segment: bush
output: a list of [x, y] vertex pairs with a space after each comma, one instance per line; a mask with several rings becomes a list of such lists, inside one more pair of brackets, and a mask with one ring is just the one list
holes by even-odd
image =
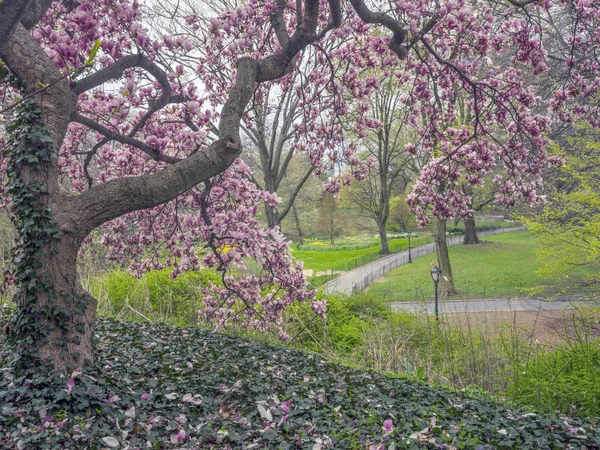
[[548, 352], [544, 346], [537, 344], [530, 333], [514, 327], [507, 327], [506, 332], [499, 334], [494, 330], [472, 326], [468, 322], [461, 327], [454, 327], [442, 322], [438, 324], [432, 316], [410, 314], [405, 312], [393, 313], [388, 306], [376, 297], [365, 294], [349, 297], [337, 295], [328, 298], [327, 320], [314, 319], [308, 308], [304, 310], [305, 317], [298, 322], [294, 334], [301, 332], [296, 342], [304, 348], [320, 352], [354, 366], [413, 376], [457, 389], [485, 389], [488, 393], [505, 396], [519, 404], [547, 413], [557, 412], [579, 417], [600, 417], [600, 392], [597, 388], [600, 384], [600, 341], [588, 340], [584, 332], [578, 333], [573, 340], [559, 349]]
[[99, 301], [98, 311], [101, 315], [129, 320], [142, 320], [163, 321], [175, 324], [186, 325], [196, 323], [198, 310], [203, 306], [201, 288], [207, 286], [209, 282], [220, 283], [220, 278], [215, 271], [206, 269], [199, 271], [187, 272], [174, 279], [169, 276], [171, 270], [167, 268], [162, 270], [148, 272], [138, 279], [123, 270], [114, 270], [92, 280], [89, 284], [88, 289]]
[[452, 227], [447, 230], [447, 234], [451, 236], [462, 235], [465, 233], [464, 228], [458, 227]]

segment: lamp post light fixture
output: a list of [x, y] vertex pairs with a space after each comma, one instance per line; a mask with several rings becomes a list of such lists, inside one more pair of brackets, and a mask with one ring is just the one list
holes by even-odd
[[439, 320], [438, 305], [438, 284], [441, 278], [442, 274], [442, 270], [436, 266], [432, 262], [432, 267], [430, 271], [430, 274], [435, 286], [435, 296], [434, 313], [437, 322]]
[[412, 263], [411, 246], [411, 236], [412, 232], [410, 230], [408, 233], [407, 231], [408, 237], [408, 263]]

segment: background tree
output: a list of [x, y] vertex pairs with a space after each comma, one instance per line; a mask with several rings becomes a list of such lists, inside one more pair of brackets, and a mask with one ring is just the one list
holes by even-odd
[[393, 227], [392, 230], [406, 232], [415, 229], [417, 226], [414, 216], [406, 202], [406, 195], [393, 196], [390, 202], [391, 206], [390, 217], [390, 222]]
[[571, 286], [569, 271], [583, 265], [600, 263], [600, 165], [600, 143], [598, 131], [589, 126], [581, 125], [575, 131], [574, 135], [565, 139], [563, 146], [557, 143], [552, 146], [555, 153], [565, 159], [566, 163], [549, 176], [547, 185], [548, 193], [547, 202], [541, 210], [532, 217], [523, 218], [530, 231], [540, 238], [544, 244], [539, 254], [542, 264], [542, 271], [549, 276], [562, 277], [565, 285], [571, 289], [581, 290], [593, 297], [597, 297], [598, 278], [594, 276], [586, 281], [584, 286]]
[[[282, 220], [281, 229], [287, 234], [295, 234], [300, 237], [303, 237], [313, 229], [318, 216], [319, 206], [321, 200], [323, 196], [323, 184], [327, 181], [322, 177], [318, 177], [311, 176], [304, 184], [292, 204], [290, 213]], [[305, 175], [307, 168], [311, 163], [309, 159], [304, 154], [300, 154], [293, 158], [288, 167], [288, 170], [283, 180], [279, 190], [284, 199], [290, 197], [298, 184], [299, 179]]]
[[[390, 214], [390, 200], [394, 193], [402, 194], [407, 186], [411, 175], [415, 175], [411, 170], [414, 156], [407, 152], [404, 146], [407, 141], [407, 136], [410, 130], [408, 117], [410, 113], [408, 106], [400, 100], [406, 95], [396, 77], [391, 74], [388, 78], [381, 81], [379, 88], [368, 100], [369, 114], [376, 122], [372, 125], [373, 129], [360, 134], [360, 140], [356, 143], [362, 157], [367, 160], [368, 168], [366, 178], [359, 182], [354, 183], [349, 193], [350, 198], [361, 210], [366, 216], [375, 221], [379, 236], [381, 254], [390, 254], [387, 236], [387, 224]], [[360, 114], [365, 113], [362, 107]]]
[[467, 195], [471, 198], [470, 211], [463, 219], [465, 227], [465, 231], [463, 245], [472, 245], [480, 243], [480, 241], [477, 235], [475, 214], [480, 211], [494, 201], [496, 194], [494, 183], [489, 181], [482, 186], [475, 186], [467, 184], [464, 184], [463, 189]]
[[343, 229], [343, 220], [341, 214], [339, 213], [338, 200], [332, 192], [326, 192], [322, 198], [319, 209], [319, 215], [317, 221], [317, 230], [321, 233], [328, 235], [331, 245], [335, 245], [335, 238], [340, 234]]

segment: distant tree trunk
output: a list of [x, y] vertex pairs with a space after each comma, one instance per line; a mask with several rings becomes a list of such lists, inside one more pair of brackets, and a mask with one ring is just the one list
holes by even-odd
[[436, 226], [435, 238], [438, 263], [438, 267], [442, 270], [442, 277], [439, 283], [439, 294], [441, 298], [447, 298], [453, 295], [457, 294], [454, 283], [451, 265], [449, 257], [446, 235], [446, 220], [438, 220]]
[[386, 227], [385, 223], [382, 223], [378, 222], [377, 224], [378, 228], [380, 243], [380, 249], [379, 253], [382, 254], [386, 255], [390, 253], [388, 240], [387, 236]]
[[330, 212], [329, 219], [329, 227], [330, 241], [331, 245], [335, 245], [334, 238], [335, 240], [335, 217], [334, 212]]
[[273, 228], [276, 226], [280, 226], [281, 219], [278, 214], [277, 210], [271, 206], [267, 204], [265, 206], [265, 210], [267, 219], [267, 223], [269, 228]]
[[464, 218], [465, 228], [465, 233], [463, 243], [465, 245], [472, 245], [480, 243], [476, 232], [475, 219], [472, 214]]
[[302, 230], [300, 221], [297, 209], [295, 205], [293, 205], [292, 208], [294, 222], [297, 232], [298, 235], [302, 237], [304, 234], [303, 230]]

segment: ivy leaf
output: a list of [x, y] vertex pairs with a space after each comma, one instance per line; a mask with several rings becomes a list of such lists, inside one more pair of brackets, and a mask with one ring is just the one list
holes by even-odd
[[4, 65], [0, 65], [0, 82], [2, 82], [8, 75], [8, 70]]

